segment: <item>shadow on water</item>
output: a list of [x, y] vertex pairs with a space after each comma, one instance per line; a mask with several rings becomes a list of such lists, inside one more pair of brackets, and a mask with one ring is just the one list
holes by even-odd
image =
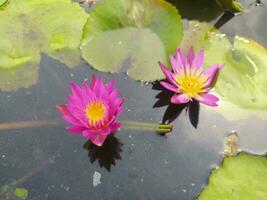
[[152, 89], [161, 91], [160, 92], [160, 93], [155, 96], [159, 100], [154, 104], [153, 108], [155, 108], [167, 106], [167, 108], [164, 114], [162, 121], [163, 124], [168, 124], [172, 122], [179, 117], [183, 110], [185, 109], [189, 116], [189, 119], [193, 127], [197, 128], [199, 120], [199, 112], [200, 108], [199, 103], [200, 102], [194, 101], [184, 104], [171, 104], [170, 99], [173, 94], [173, 93], [167, 90], [158, 83], [160, 82], [156, 82], [153, 86]]
[[120, 154], [122, 151], [122, 145], [123, 145], [118, 138], [116, 138], [113, 134], [109, 136], [101, 147], [98, 146], [94, 144], [88, 140], [84, 145], [83, 148], [87, 150], [88, 150], [88, 156], [90, 160], [91, 163], [94, 163], [97, 159], [99, 163], [99, 164], [101, 168], [103, 167], [109, 171], [111, 171], [111, 167], [112, 165], [115, 166], [116, 164], [116, 160], [121, 160], [121, 156]]
[[226, 11], [216, 22], [214, 26], [216, 29], [219, 29], [225, 24], [232, 19], [232, 18], [236, 15], [228, 11]]
[[209, 22], [216, 18], [223, 13], [223, 9], [217, 4], [215, 0], [203, 0], [199, 1], [193, 0], [167, 0], [171, 3], [178, 9], [180, 14], [183, 19], [192, 20], [205, 21]]

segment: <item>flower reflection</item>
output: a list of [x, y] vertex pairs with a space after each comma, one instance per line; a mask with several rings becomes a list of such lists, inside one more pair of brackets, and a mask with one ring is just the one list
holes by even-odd
[[115, 166], [116, 162], [116, 160], [121, 160], [121, 156], [120, 154], [122, 151], [122, 145], [123, 145], [118, 138], [117, 138], [113, 135], [109, 135], [102, 146], [100, 147], [96, 145], [89, 140], [83, 145], [84, 149], [88, 150], [88, 156], [90, 160], [91, 163], [94, 163], [97, 159], [101, 168], [103, 167], [109, 171], [111, 171], [111, 167], [112, 165]]

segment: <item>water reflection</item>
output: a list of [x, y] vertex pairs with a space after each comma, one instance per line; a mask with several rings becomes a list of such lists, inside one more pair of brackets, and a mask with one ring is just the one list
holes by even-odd
[[206, 21], [212, 21], [212, 20], [217, 18], [222, 12], [223, 14], [223, 9], [213, 0], [203, 0], [199, 1], [191, 0], [178, 0], [180, 1], [174, 0], [167, 0], [171, 3], [176, 6], [179, 11], [179, 12], [183, 19], [193, 20]]
[[199, 103], [200, 102], [194, 101], [184, 104], [171, 104], [170, 99], [173, 94], [160, 85], [158, 81], [153, 85], [152, 89], [161, 91], [159, 92], [156, 97], [159, 100], [154, 104], [154, 108], [160, 107], [167, 106], [167, 108], [164, 114], [162, 121], [163, 124], [167, 123], [168, 124], [172, 122], [179, 117], [183, 110], [185, 110], [187, 114], [188, 111], [189, 119], [193, 127], [197, 128], [199, 120], [199, 112], [200, 108]]
[[111, 166], [114, 165], [115, 167], [116, 163], [116, 160], [121, 160], [122, 145], [123, 145], [119, 139], [112, 134], [112, 135], [109, 136], [101, 147], [98, 146], [94, 144], [90, 141], [89, 140], [84, 144], [83, 148], [87, 150], [88, 150], [88, 156], [90, 160], [91, 163], [94, 163], [97, 159], [101, 168], [103, 167], [109, 171], [111, 171]]

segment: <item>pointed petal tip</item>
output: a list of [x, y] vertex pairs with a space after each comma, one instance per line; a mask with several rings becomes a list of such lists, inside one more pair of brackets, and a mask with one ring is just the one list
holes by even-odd
[[104, 142], [107, 137], [107, 135], [102, 135], [98, 134], [98, 135], [92, 138], [91, 137], [91, 142], [100, 147], [102, 146]]
[[201, 95], [200, 96], [200, 97], [195, 100], [197, 100], [202, 103], [212, 107], [214, 107], [218, 106], [218, 104], [219, 98], [215, 95], [209, 93], [205, 93]]
[[67, 111], [67, 106], [64, 104], [59, 104], [57, 105], [56, 106], [56, 107], [60, 113], [61, 112], [63, 114], [69, 113]]

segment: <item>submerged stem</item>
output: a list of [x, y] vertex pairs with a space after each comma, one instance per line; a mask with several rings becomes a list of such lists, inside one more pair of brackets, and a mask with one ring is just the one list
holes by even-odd
[[122, 125], [127, 129], [136, 130], [140, 130], [155, 131], [159, 133], [164, 134], [168, 133], [172, 131], [172, 125], [166, 124], [159, 124], [143, 122], [133, 121], [122, 121]]
[[[47, 126], [58, 125], [64, 122], [61, 121], [56, 119], [53, 119], [49, 120], [36, 120], [22, 121], [14, 122], [0, 123], [0, 130], [20, 129], [23, 128], [30, 128]], [[122, 121], [122, 125], [127, 129], [138, 130], [143, 131], [141, 130], [154, 131], [163, 134], [164, 134], [168, 133], [172, 131], [172, 125], [166, 124], [162, 124], [152, 123], [146, 122], [134, 121], [128, 120], [130, 121]]]

